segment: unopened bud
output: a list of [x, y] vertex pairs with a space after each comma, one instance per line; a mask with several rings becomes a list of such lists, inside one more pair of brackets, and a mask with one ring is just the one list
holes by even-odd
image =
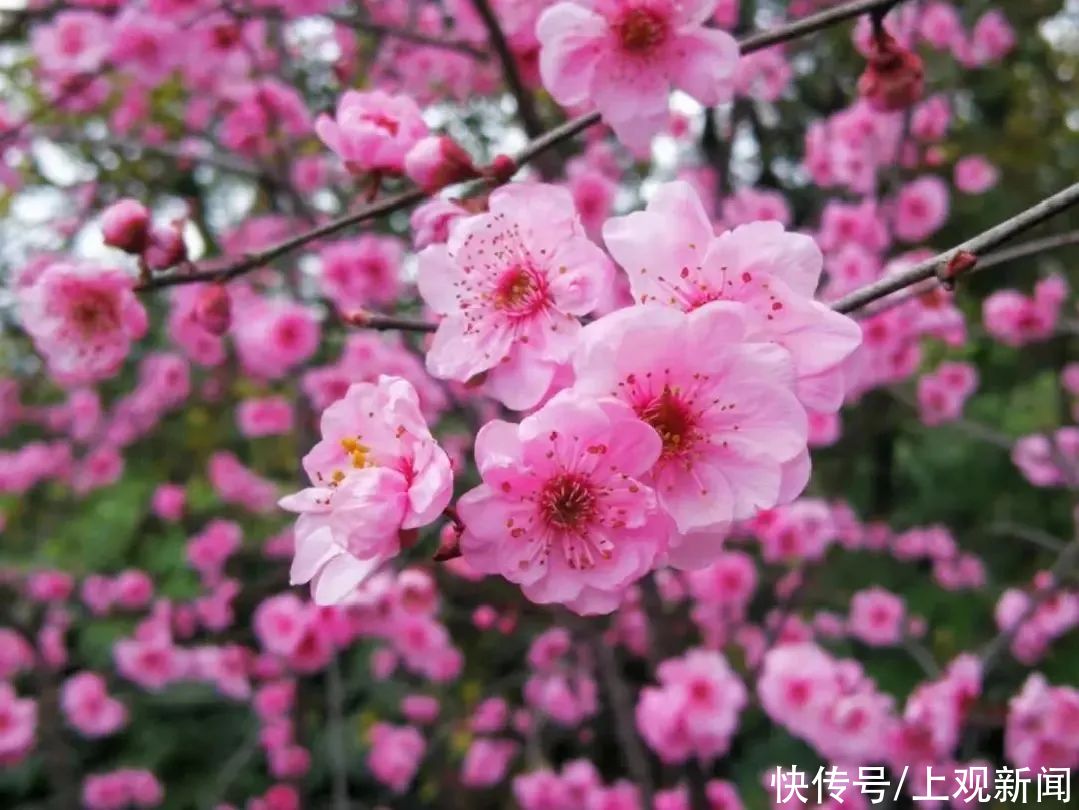
[[146, 249], [149, 233], [150, 215], [145, 206], [133, 199], [122, 199], [107, 208], [103, 213], [101, 223], [105, 244], [133, 254], [140, 254]]
[[163, 270], [183, 262], [187, 257], [186, 246], [183, 239], [181, 223], [175, 223], [171, 226], [159, 227], [154, 227], [150, 230], [148, 244], [145, 250], [144, 256], [147, 266], [152, 270]]
[[221, 336], [227, 332], [231, 323], [231, 303], [229, 294], [226, 287], [221, 284], [210, 284], [203, 287], [199, 292], [194, 309], [194, 316], [198, 323], [207, 331], [214, 335]]
[[921, 98], [924, 86], [924, 72], [922, 60], [917, 54], [899, 43], [888, 32], [880, 31], [871, 41], [867, 67], [858, 81], [859, 94], [877, 111], [895, 111], [908, 108]]
[[478, 177], [479, 173], [467, 152], [448, 136], [428, 136], [417, 142], [409, 151], [404, 160], [405, 174], [427, 192], [435, 192], [447, 186]]

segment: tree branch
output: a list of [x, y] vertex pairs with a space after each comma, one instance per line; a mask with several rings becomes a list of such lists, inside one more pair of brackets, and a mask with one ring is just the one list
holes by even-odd
[[487, 31], [490, 42], [500, 62], [505, 80], [516, 101], [518, 114], [530, 139], [540, 138], [544, 130], [543, 124], [536, 110], [533, 97], [530, 91], [525, 85], [518, 68], [516, 59], [506, 39], [498, 19], [488, 0], [472, 0], [472, 5], [482, 20]]
[[970, 253], [976, 257], [985, 254], [1016, 235], [1041, 223], [1079, 202], [1079, 183], [1076, 183], [1024, 211], [951, 249], [902, 271], [872, 283], [843, 297], [832, 305], [833, 310], [843, 313], [848, 313], [897, 291], [932, 278], [947, 282], [953, 280], [947, 277], [948, 264], [961, 252]]

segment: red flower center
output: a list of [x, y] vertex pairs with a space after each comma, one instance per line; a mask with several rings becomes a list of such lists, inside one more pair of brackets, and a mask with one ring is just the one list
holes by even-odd
[[119, 318], [112, 299], [105, 295], [97, 293], [89, 293], [80, 298], [72, 307], [70, 314], [71, 319], [83, 337], [90, 337], [100, 333], [109, 331], [117, 328], [119, 324]]
[[534, 314], [545, 306], [547, 301], [546, 285], [543, 279], [531, 269], [520, 266], [515, 266], [504, 272], [498, 278], [493, 295], [493, 303], [496, 308], [514, 317], [526, 317]]
[[579, 532], [595, 519], [597, 504], [597, 497], [589, 481], [583, 476], [572, 473], [562, 473], [550, 479], [543, 488], [539, 497], [540, 514], [547, 525], [563, 531]]
[[690, 408], [674, 389], [666, 385], [660, 394], [638, 410], [638, 416], [656, 430], [663, 442], [663, 457], [682, 454], [693, 444], [693, 433], [696, 421]]
[[638, 57], [648, 56], [664, 43], [668, 36], [669, 26], [667, 19], [654, 10], [637, 6], [626, 11], [615, 27], [619, 42], [624, 51]]

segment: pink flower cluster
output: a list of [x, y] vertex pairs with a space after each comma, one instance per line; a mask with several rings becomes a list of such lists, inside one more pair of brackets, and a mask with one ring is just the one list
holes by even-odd
[[1079, 717], [1079, 691], [1069, 686], [1053, 686], [1039, 673], [1033, 673], [1027, 679], [1019, 693], [1010, 700], [1005, 733], [1005, 753], [1015, 767], [1027, 767], [1036, 773], [1042, 768], [1073, 768], [1079, 765], [1079, 736], [1077, 732]]
[[159, 806], [164, 801], [165, 791], [152, 772], [140, 769], [121, 769], [111, 772], [87, 776], [82, 785], [82, 802], [88, 810], [123, 810], [127, 808], [151, 808]]
[[657, 668], [656, 673], [660, 686], [642, 688], [636, 710], [637, 727], [644, 739], [665, 763], [681, 763], [692, 757], [708, 762], [726, 753], [739, 722], [739, 716], [746, 704], [747, 694], [741, 679], [731, 669], [720, 653], [704, 650], [691, 650], [680, 658], [663, 661]]
[[993, 293], [983, 303], [983, 320], [986, 330], [996, 339], [1008, 346], [1017, 347], [1047, 339], [1054, 333], [1062, 305], [1068, 294], [1068, 285], [1064, 278], [1058, 275], [1052, 275], [1038, 281], [1035, 285], [1032, 297], [1013, 290], [1004, 290]]
[[924, 424], [934, 426], [955, 420], [961, 416], [965, 402], [977, 388], [978, 382], [977, 370], [971, 364], [958, 362], [944, 362], [934, 371], [923, 375], [918, 379], [917, 394], [920, 415]]

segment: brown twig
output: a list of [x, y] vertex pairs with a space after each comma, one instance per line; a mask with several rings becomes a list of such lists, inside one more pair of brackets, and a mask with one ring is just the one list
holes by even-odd
[[1016, 235], [1041, 223], [1079, 202], [1079, 182], [1067, 188], [1043, 200], [1037, 204], [949, 250], [904, 270], [867, 285], [843, 297], [832, 305], [833, 310], [843, 313], [849, 313], [890, 294], [923, 281], [934, 278], [947, 281], [946, 270], [959, 253], [969, 253], [976, 257], [985, 254]]
[[544, 131], [543, 123], [536, 110], [532, 93], [526, 86], [519, 70], [516, 58], [507, 41], [498, 19], [488, 0], [472, 0], [472, 5], [483, 22], [491, 44], [499, 60], [506, 83], [516, 101], [518, 114], [528, 136], [533, 139], [540, 137]]

